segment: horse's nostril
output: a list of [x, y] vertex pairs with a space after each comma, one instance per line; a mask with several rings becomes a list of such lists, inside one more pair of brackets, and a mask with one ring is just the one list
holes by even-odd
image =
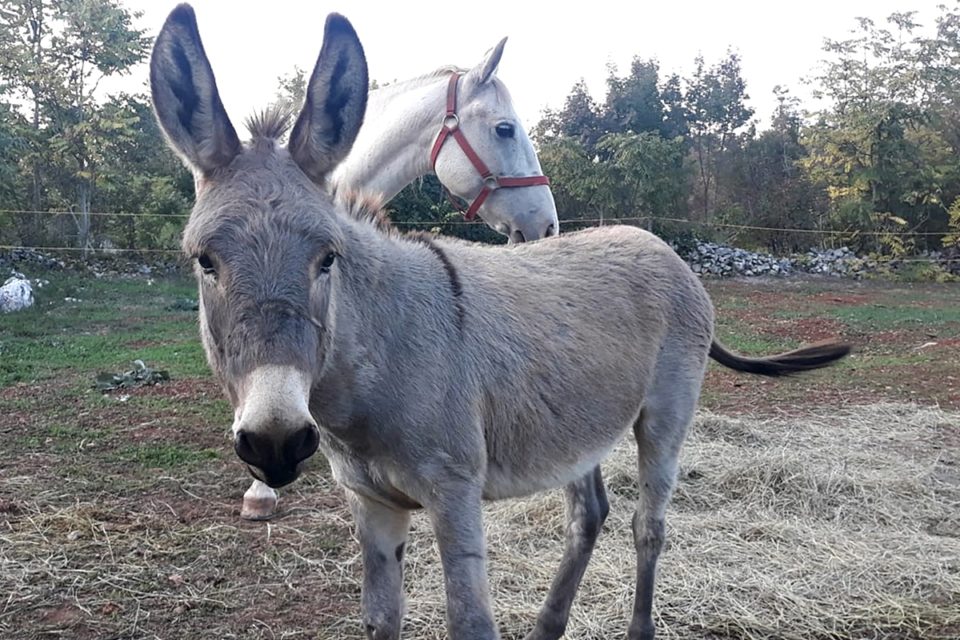
[[545, 238], [554, 236], [558, 234], [556, 227], [552, 222], [547, 227], [544, 236]]
[[512, 232], [512, 238], [513, 242], [518, 243], [522, 243], [526, 241], [525, 237], [522, 231], [518, 229], [514, 229]]

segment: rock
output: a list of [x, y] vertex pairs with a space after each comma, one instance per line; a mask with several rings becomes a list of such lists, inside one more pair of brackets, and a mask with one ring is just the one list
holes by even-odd
[[21, 274], [15, 272], [13, 276], [7, 279], [5, 283], [0, 287], [0, 312], [6, 313], [18, 311], [32, 306], [34, 302], [32, 286], [29, 281]]

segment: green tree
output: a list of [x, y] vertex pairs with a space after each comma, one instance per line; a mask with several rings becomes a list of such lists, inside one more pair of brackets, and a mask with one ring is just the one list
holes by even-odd
[[708, 69], [702, 56], [696, 57], [694, 75], [688, 80], [683, 102], [683, 110], [690, 140], [698, 169], [700, 210], [705, 221], [711, 218], [718, 189], [717, 163], [737, 134], [749, 121], [754, 111], [745, 104], [748, 99], [745, 82], [742, 78], [740, 60], [737, 54], [728, 52], [726, 57]]
[[28, 106], [31, 128], [30, 153], [26, 156], [33, 173], [33, 205], [37, 211], [50, 206], [66, 206], [71, 210], [76, 226], [78, 245], [86, 249], [92, 246], [91, 212], [102, 166], [112, 144], [123, 138], [132, 136], [137, 117], [127, 109], [97, 101], [97, 89], [103, 79], [126, 72], [145, 58], [149, 43], [143, 31], [133, 26], [134, 16], [115, 0], [4, 0], [0, 6], [0, 61], [0, 78], [17, 92]]
[[644, 60], [636, 56], [632, 61], [629, 75], [622, 77], [617, 76], [615, 67], [608, 66], [607, 91], [604, 113], [606, 124], [606, 131], [611, 133], [620, 132], [662, 132], [664, 125], [665, 111], [659, 88], [659, 64], [654, 60]]
[[[870, 235], [853, 236], [863, 248], [898, 251], [910, 248], [901, 241], [889, 246], [889, 239], [899, 236], [882, 236], [876, 232], [946, 231], [947, 205], [957, 193], [959, 175], [951, 106], [957, 104], [957, 89], [946, 81], [956, 73], [946, 67], [956, 61], [949, 38], [924, 39], [914, 34], [918, 26], [910, 12], [892, 14], [882, 27], [867, 19], [859, 19], [857, 32], [849, 39], [825, 42], [825, 50], [829, 57], [817, 79], [819, 97], [829, 98], [831, 106], [817, 113], [815, 123], [804, 133], [810, 153], [806, 163], [812, 174], [826, 185], [830, 199], [831, 223], [835, 228], [872, 231]], [[940, 36], [951, 31], [946, 25], [955, 24], [955, 16], [947, 12], [940, 20]]]

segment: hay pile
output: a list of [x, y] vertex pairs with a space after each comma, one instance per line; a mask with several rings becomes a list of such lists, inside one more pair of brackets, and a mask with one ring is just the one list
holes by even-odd
[[[960, 638], [960, 420], [955, 414], [895, 405], [878, 405], [797, 418], [754, 420], [700, 414], [682, 457], [681, 478], [668, 514], [668, 546], [661, 559], [655, 606], [659, 638], [940, 638]], [[559, 491], [530, 499], [492, 504], [485, 511], [495, 612], [507, 638], [522, 638], [531, 627], [558, 562], [562, 548], [563, 506]], [[629, 523], [637, 493], [634, 442], [625, 440], [603, 467], [612, 509], [575, 603], [567, 638], [586, 639], [623, 637], [630, 613], [635, 564]], [[407, 560], [409, 607], [405, 638], [444, 638], [442, 576], [432, 534], [425, 518], [416, 519]]]
[[[799, 417], [733, 418], [701, 413], [683, 454], [680, 483], [668, 513], [668, 546], [662, 556], [655, 606], [659, 639], [954, 639], [960, 637], [960, 414], [902, 405], [874, 405]], [[0, 637], [29, 640], [56, 636], [82, 639], [170, 637], [174, 628], [179, 639], [364, 638], [359, 615], [360, 561], [347, 508], [327, 473], [312, 473], [282, 494], [289, 514], [271, 523], [242, 523], [237, 516], [240, 497], [249, 482], [240, 474], [203, 466], [181, 475], [117, 476], [104, 494], [100, 467], [90, 467], [88, 475], [59, 475], [61, 467], [84, 460], [89, 454], [39, 452], [31, 473], [3, 475], [0, 487]], [[507, 639], [522, 638], [531, 629], [561, 554], [564, 521], [561, 494], [557, 492], [485, 507], [494, 611]], [[626, 440], [604, 466], [612, 510], [575, 604], [567, 639], [623, 638], [632, 604], [634, 556], [629, 524], [637, 491], [633, 443]], [[403, 638], [444, 639], [444, 599], [439, 557], [425, 516], [417, 514], [406, 557], [408, 608]]]

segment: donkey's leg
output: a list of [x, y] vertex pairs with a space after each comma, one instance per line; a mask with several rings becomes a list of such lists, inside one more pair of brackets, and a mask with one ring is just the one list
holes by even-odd
[[674, 487], [680, 450], [688, 427], [692, 420], [699, 391], [699, 382], [694, 375], [687, 378], [667, 374], [656, 381], [656, 385], [664, 392], [648, 394], [646, 405], [634, 426], [634, 432], [638, 446], [639, 480], [640, 494], [632, 525], [637, 557], [637, 573], [634, 610], [627, 636], [631, 640], [653, 640], [655, 633], [652, 611], [657, 560], [664, 542], [664, 523], [665, 511]]
[[442, 486], [432, 504], [426, 505], [438, 543], [444, 574], [447, 605], [447, 627], [450, 640], [497, 640], [499, 636], [490, 605], [481, 504], [481, 487], [471, 483], [453, 482]]
[[405, 510], [397, 510], [365, 498], [347, 490], [347, 497], [356, 522], [358, 535], [361, 546], [363, 567], [363, 583], [361, 596], [363, 621], [367, 638], [371, 640], [397, 640], [400, 636], [403, 611], [402, 570], [403, 555], [410, 525], [410, 513]]
[[582, 478], [565, 486], [567, 524], [566, 529], [566, 543], [559, 569], [552, 583], [549, 593], [541, 610], [534, 630], [527, 636], [527, 640], [554, 640], [563, 636], [569, 616], [571, 606], [591, 556], [596, 539], [609, 512], [609, 507], [602, 479], [601, 470], [599, 466]]
[[278, 495], [276, 491], [267, 485], [255, 479], [243, 497], [241, 516], [242, 518], [250, 520], [263, 520], [268, 519], [276, 515], [276, 509], [278, 501]]

